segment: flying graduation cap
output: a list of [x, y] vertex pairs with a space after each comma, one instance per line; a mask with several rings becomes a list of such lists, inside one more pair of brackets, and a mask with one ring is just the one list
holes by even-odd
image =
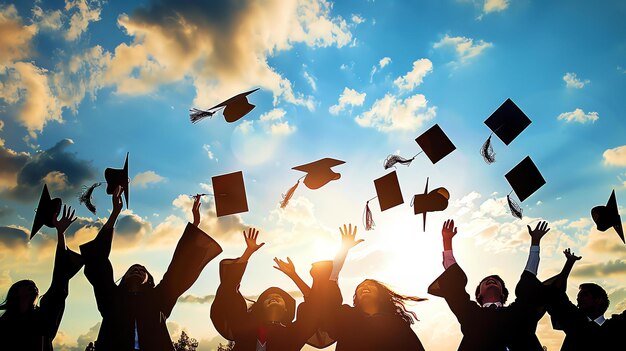
[[597, 227], [598, 230], [603, 232], [612, 227], [613, 227], [623, 242], [625, 243], [624, 233], [616, 199], [615, 191], [613, 190], [607, 203], [605, 206], [597, 206], [591, 209], [591, 214], [592, 218]]
[[414, 195], [411, 205], [414, 209], [414, 214], [423, 214], [423, 231], [425, 232], [427, 212], [443, 211], [447, 208], [450, 195], [447, 189], [441, 187], [428, 191], [428, 184], [429, 178], [427, 178], [425, 189], [423, 194]]
[[281, 208], [285, 208], [293, 195], [301, 180], [304, 179], [303, 182], [309, 189], [315, 190], [325, 185], [331, 181], [340, 179], [341, 175], [340, 173], [333, 172], [331, 168], [346, 163], [343, 161], [331, 158], [324, 158], [319, 160], [292, 168], [294, 170], [306, 172], [307, 174], [298, 179], [297, 183], [288, 190], [286, 194], [283, 194], [283, 199], [281, 202]]
[[422, 150], [422, 151], [408, 159], [402, 157], [398, 155], [389, 155], [384, 162], [384, 168], [388, 169], [395, 166], [398, 163], [408, 166], [423, 151], [433, 164], [435, 164], [456, 149], [455, 145], [451, 141], [439, 126], [440, 125], [436, 124], [416, 138], [415, 140]]
[[494, 133], [507, 146], [527, 127], [531, 124], [531, 121], [524, 113], [511, 99], [508, 99], [483, 122], [493, 131], [481, 147], [480, 153], [487, 164], [495, 163], [495, 153], [492, 146], [491, 138]]
[[366, 202], [364, 213], [364, 222], [366, 230], [372, 230], [375, 225], [369, 205], [369, 202], [377, 198], [379, 203], [381, 212], [404, 203], [402, 194], [396, 172], [395, 170], [386, 175], [375, 180], [374, 181], [377, 196], [373, 197]]
[[[112, 195], [117, 187], [121, 186], [124, 196], [127, 209], [129, 202], [129, 188], [128, 165], [128, 157], [129, 153], [127, 153], [124, 165], [122, 169], [106, 168], [104, 174], [106, 186], [106, 192], [108, 195]], [[97, 182], [88, 187], [83, 185], [83, 192], [79, 194], [79, 202], [85, 205], [89, 211], [96, 215], [96, 208], [92, 198], [93, 193], [96, 188], [103, 184], [103, 182]]]
[[260, 89], [260, 87], [246, 92], [241, 93], [222, 102], [209, 109], [205, 110], [194, 108], [190, 109], [190, 120], [194, 124], [207, 117], [211, 117], [220, 110], [223, 109], [223, 116], [227, 122], [232, 123], [240, 119], [252, 110], [256, 106], [249, 103], [246, 96], [248, 95]]
[[244, 181], [242, 171], [241, 171], [231, 173], [212, 177], [212, 182], [214, 193], [217, 218], [219, 217], [248, 211], [248, 207]]
[[31, 231], [30, 238], [31, 239], [36, 235], [43, 225], [52, 228], [54, 227], [54, 215], [59, 213], [61, 208], [62, 202], [61, 198], [51, 198], [47, 185], [45, 183], [42, 192], [36, 212]]
[[512, 215], [517, 218], [522, 219], [522, 209], [518, 203], [511, 198], [511, 192], [515, 192], [520, 202], [522, 202], [529, 197], [546, 183], [546, 182], [538, 169], [529, 156], [527, 156], [518, 164], [505, 175], [505, 177], [513, 189], [507, 196], [508, 205]]

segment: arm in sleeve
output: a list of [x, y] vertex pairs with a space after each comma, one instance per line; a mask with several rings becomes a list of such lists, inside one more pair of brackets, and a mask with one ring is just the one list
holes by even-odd
[[109, 257], [111, 250], [114, 229], [103, 227], [92, 241], [80, 246], [80, 251], [85, 263], [84, 274], [93, 287], [98, 309], [103, 317], [112, 309], [113, 298], [116, 287], [114, 280], [113, 269]]

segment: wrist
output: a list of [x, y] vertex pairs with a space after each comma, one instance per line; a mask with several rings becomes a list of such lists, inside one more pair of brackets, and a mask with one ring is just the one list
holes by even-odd
[[452, 244], [451, 240], [444, 240], [443, 245], [445, 251], [451, 251], [452, 249]]

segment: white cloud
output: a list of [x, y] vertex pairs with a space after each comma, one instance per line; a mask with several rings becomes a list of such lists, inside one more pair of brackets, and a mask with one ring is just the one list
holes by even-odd
[[381, 69], [388, 65], [390, 62], [391, 64], [391, 58], [389, 57], [383, 57], [383, 58], [379, 60], [379, 65]]
[[606, 150], [603, 154], [604, 164], [608, 166], [617, 166], [626, 167], [626, 144], [615, 148]]
[[413, 62], [413, 69], [405, 75], [396, 79], [393, 83], [402, 91], [410, 91], [421, 84], [425, 76], [432, 71], [433, 67], [432, 62], [428, 59], [420, 59]]
[[570, 112], [561, 113], [557, 118], [559, 120], [563, 120], [568, 123], [574, 122], [581, 123], [594, 122], [599, 119], [598, 112], [592, 112], [586, 113], [581, 109], [577, 107], [574, 111]]
[[578, 79], [576, 73], [572, 73], [568, 72], [563, 77], [564, 82], [565, 80], [566, 86], [567, 88], [571, 88], [582, 89], [585, 85], [590, 83], [590, 80], [586, 80], [582, 81], [583, 80]]
[[353, 89], [345, 87], [343, 91], [338, 100], [338, 104], [334, 105], [329, 108], [329, 112], [334, 115], [336, 115], [345, 110], [349, 106], [362, 106], [366, 97], [366, 93], [360, 93]]
[[365, 22], [365, 18], [358, 14], [353, 14], [351, 17], [352, 22], [357, 25]]
[[69, 28], [65, 33], [66, 40], [73, 41], [79, 38], [87, 29], [90, 22], [100, 21], [101, 3], [99, 0], [65, 0], [65, 9], [68, 13], [72, 12], [69, 22]]
[[62, 12], [59, 10], [43, 10], [40, 6], [35, 5], [32, 10], [33, 16], [33, 20], [37, 23], [38, 27], [42, 29], [55, 30], [60, 30], [63, 24], [62, 21]]
[[304, 71], [303, 74], [304, 78], [314, 91], [318, 90], [317, 89], [315, 78], [309, 73], [306, 71]]
[[417, 94], [409, 97], [404, 100], [387, 93], [382, 99], [376, 100], [370, 110], [356, 117], [355, 121], [362, 127], [374, 128], [382, 132], [403, 131], [410, 131], [414, 132], [422, 126], [424, 122], [433, 119], [436, 115], [436, 106], [429, 106], [425, 96], [421, 94]]
[[8, 64], [21, 59], [27, 58], [31, 52], [31, 39], [37, 34], [38, 30], [36, 24], [24, 25], [21, 18], [18, 14], [16, 8], [13, 4], [5, 5], [0, 4], [0, 66]]
[[285, 136], [291, 134], [298, 129], [294, 126], [289, 124], [288, 121], [283, 120], [286, 114], [286, 111], [280, 108], [276, 108], [261, 115], [259, 119], [259, 124], [263, 127], [265, 131], [271, 135], [281, 135]]
[[468, 61], [468, 60], [481, 54], [484, 50], [493, 46], [494, 44], [480, 40], [475, 44], [473, 39], [464, 37], [451, 37], [446, 34], [446, 36], [432, 46], [436, 49], [445, 47], [450, 46], [454, 48], [460, 63], [464, 63]]
[[212, 150], [211, 151], [211, 146], [208, 144], [204, 144], [203, 147], [204, 151], [207, 153], [207, 157], [211, 160], [215, 160], [216, 162], [220, 161], [215, 156]]
[[508, 8], [509, 3], [508, 0], [485, 0], [483, 7], [483, 10], [485, 14], [502, 11]]
[[166, 180], [166, 178], [159, 175], [153, 171], [150, 170], [145, 172], [139, 173], [132, 179], [132, 184], [140, 187], [141, 188], [146, 188], [148, 184], [160, 183]]

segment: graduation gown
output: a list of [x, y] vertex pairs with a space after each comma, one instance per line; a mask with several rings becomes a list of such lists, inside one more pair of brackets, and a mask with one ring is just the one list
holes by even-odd
[[626, 331], [626, 311], [614, 315], [608, 319], [600, 326], [596, 322], [592, 321], [578, 308], [570, 302], [565, 292], [559, 291], [560, 292], [552, 291], [553, 299], [548, 306], [548, 312], [552, 318], [558, 320], [560, 329], [567, 333], [560, 351], [616, 350], [623, 348], [623, 336]]
[[444, 297], [450, 308], [459, 322], [463, 336], [458, 351], [470, 351], [474, 350], [489, 351], [523, 351], [539, 351], [543, 350], [535, 334], [537, 323], [541, 316], [540, 310], [542, 305], [541, 294], [543, 288], [541, 282], [531, 273], [527, 271], [523, 272], [516, 288], [517, 300], [508, 306], [483, 308], [477, 303], [471, 300], [469, 295], [466, 291], [467, 277], [459, 265], [455, 263], [447, 269], [430, 285], [429, 292], [434, 295]]
[[220, 245], [204, 232], [192, 224], [188, 223], [181, 238], [178, 243], [171, 262], [161, 282], [153, 288], [147, 289], [140, 293], [129, 293], [115, 284], [112, 266], [109, 258], [113, 236], [113, 229], [102, 229], [95, 239], [81, 246], [81, 252], [85, 260], [85, 275], [93, 287], [98, 309], [103, 319], [95, 346], [98, 351], [123, 351], [135, 349], [135, 330], [138, 334], [139, 348], [143, 351], [156, 351], [173, 350], [172, 342], [165, 323], [177, 300], [196, 280], [206, 264], [222, 251]]
[[282, 323], [268, 323], [264, 321], [249, 310], [246, 301], [238, 289], [248, 262], [237, 263], [237, 259], [225, 259], [220, 262], [220, 284], [216, 293], [215, 299], [211, 307], [210, 317], [216, 329], [224, 338], [236, 342], [233, 351], [255, 351], [259, 337], [265, 339], [267, 351], [296, 351], [301, 349], [307, 341], [316, 331], [317, 325], [314, 316], [320, 311], [315, 311], [315, 305], [306, 301], [299, 304], [297, 309], [296, 320]]
[[69, 292], [69, 280], [79, 271], [83, 264], [82, 260], [79, 254], [67, 248], [63, 249], [57, 246], [55, 257], [51, 286], [41, 298], [38, 306], [24, 314], [17, 314], [5, 313], [0, 318], [0, 350], [49, 351], [53, 350], [52, 342], [56, 335], [64, 313], [65, 301]]

